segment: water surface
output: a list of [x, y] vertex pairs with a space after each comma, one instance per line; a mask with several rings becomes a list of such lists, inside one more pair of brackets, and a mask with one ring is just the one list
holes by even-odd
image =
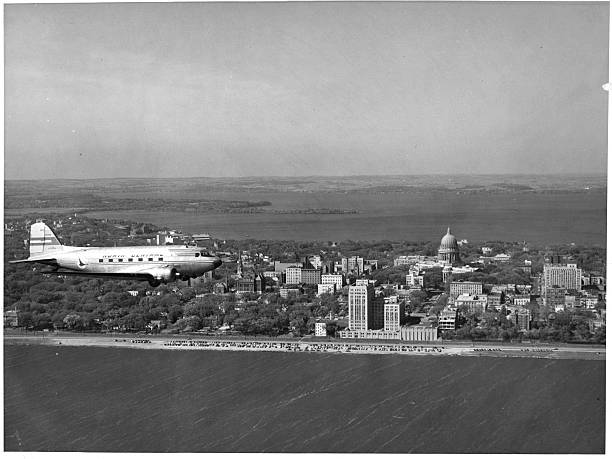
[[512, 453], [602, 453], [604, 449], [605, 390], [605, 362], [524, 358], [508, 358], [376, 355], [344, 355], [125, 349], [112, 348], [5, 345], [4, 381], [5, 393], [5, 450], [52, 451], [233, 452], [332, 452], [443, 453], [447, 452]]

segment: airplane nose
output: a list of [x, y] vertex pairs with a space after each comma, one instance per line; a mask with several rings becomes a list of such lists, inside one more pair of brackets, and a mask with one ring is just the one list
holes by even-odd
[[221, 267], [222, 262], [218, 257], [213, 263], [213, 269], [215, 269], [219, 267], [220, 265]]

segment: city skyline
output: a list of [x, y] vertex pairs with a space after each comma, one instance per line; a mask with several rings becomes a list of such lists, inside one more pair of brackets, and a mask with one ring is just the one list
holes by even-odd
[[5, 179], [148, 177], [356, 176], [477, 173], [605, 175], [606, 171], [608, 93], [602, 89], [608, 70], [608, 7], [606, 3], [329, 3], [83, 4], [6, 5], [5, 14]]

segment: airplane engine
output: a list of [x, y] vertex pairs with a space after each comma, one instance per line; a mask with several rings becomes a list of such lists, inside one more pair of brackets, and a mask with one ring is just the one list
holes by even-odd
[[149, 271], [149, 274], [154, 278], [154, 283], [165, 282], [163, 283], [171, 282], [175, 280], [177, 274], [175, 269], [171, 268], [154, 268]]

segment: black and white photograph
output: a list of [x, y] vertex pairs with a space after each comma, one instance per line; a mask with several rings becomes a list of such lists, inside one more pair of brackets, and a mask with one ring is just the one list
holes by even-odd
[[24, 3], [3, 2], [4, 55], [3, 367], [4, 453], [175, 453], [606, 454], [606, 317], [610, 2], [553, 1], [285, 1]]

